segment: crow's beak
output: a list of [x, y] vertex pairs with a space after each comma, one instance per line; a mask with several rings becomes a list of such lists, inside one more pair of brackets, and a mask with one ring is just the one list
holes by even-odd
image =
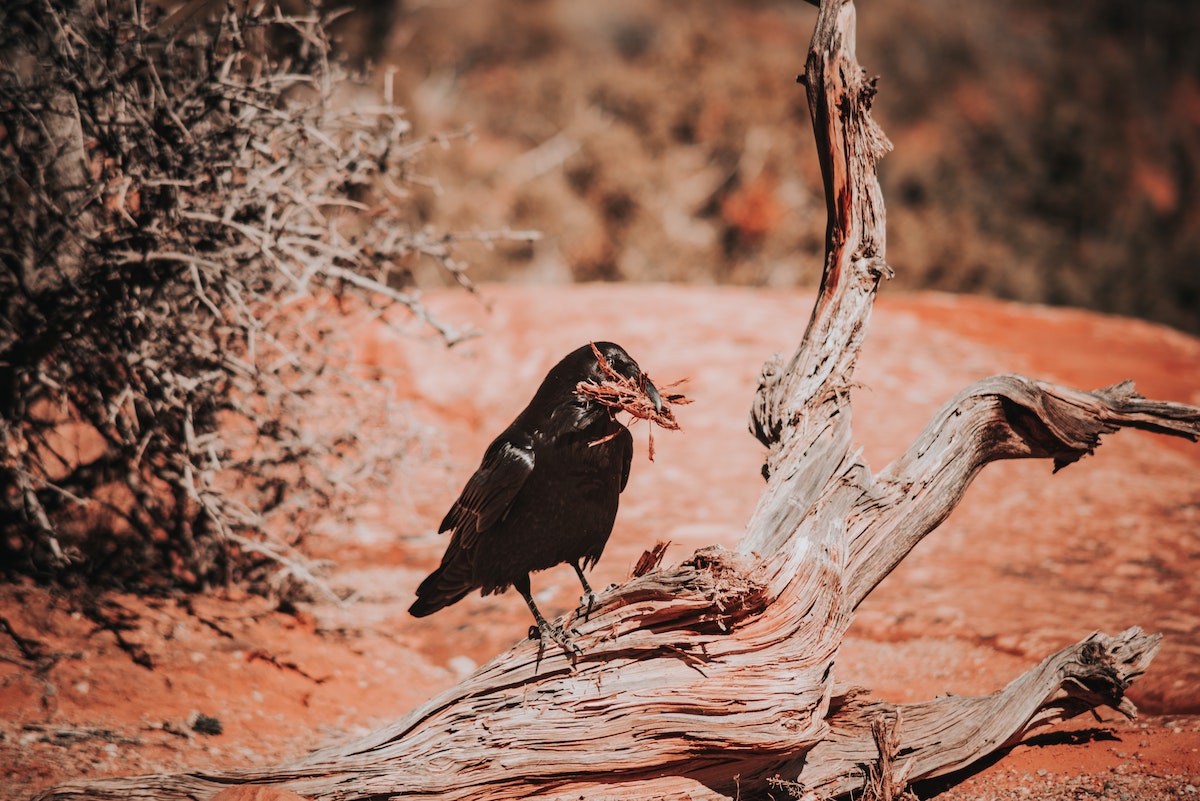
[[650, 398], [654, 405], [656, 412], [662, 412], [662, 401], [660, 393], [652, 382], [648, 378], [644, 378], [644, 386], [646, 394]]

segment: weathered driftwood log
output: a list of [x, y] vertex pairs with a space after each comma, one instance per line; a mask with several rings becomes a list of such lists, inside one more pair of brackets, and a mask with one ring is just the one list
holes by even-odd
[[84, 781], [57, 788], [43, 798], [204, 799], [230, 784], [270, 783], [322, 800], [409, 797], [453, 799], [548, 797], [690, 798], [752, 797], [774, 786], [812, 797], [861, 789], [869, 780], [892, 788], [961, 768], [1043, 725], [1100, 705], [1134, 713], [1123, 692], [1157, 650], [1157, 638], [1132, 630], [1116, 637], [1097, 635], [1055, 655], [992, 697], [943, 699], [901, 707], [859, 703], [835, 686], [835, 659], [857, 604], [954, 508], [979, 468], [996, 459], [1043, 456], [1061, 467], [1092, 451], [1102, 434], [1127, 426], [1196, 439], [1200, 434], [1200, 409], [1141, 399], [1128, 384], [1086, 393], [1008, 375], [976, 383], [950, 401], [908, 451], [876, 477], [851, 449], [849, 383], [879, 281], [886, 273], [883, 205], [874, 165], [890, 146], [868, 114], [873, 93], [853, 50], [854, 10], [851, 0], [828, 0], [821, 5], [805, 75], [828, 202], [827, 257], [819, 297], [801, 345], [792, 357], [765, 366], [750, 426], [767, 447], [766, 486], [738, 549], [705, 548], [680, 565], [647, 573], [603, 594], [590, 619], [572, 621], [582, 653], [576, 660], [551, 652], [538, 664], [538, 643], [521, 642], [464, 681], [381, 731], [280, 767], [214, 775], [192, 774]]

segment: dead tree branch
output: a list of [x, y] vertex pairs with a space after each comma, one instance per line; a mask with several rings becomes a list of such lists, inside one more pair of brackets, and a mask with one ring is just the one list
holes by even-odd
[[1037, 729], [1052, 725], [1098, 706], [1110, 706], [1132, 719], [1137, 711], [1122, 693], [1136, 677], [1143, 673], [1158, 649], [1160, 637], [1132, 628], [1114, 637], [1096, 634], [1055, 654], [996, 693], [979, 697], [949, 696], [922, 703], [899, 705], [876, 702], [860, 703], [850, 699], [836, 706], [830, 717], [831, 733], [806, 755], [806, 765], [797, 764], [783, 774], [803, 777], [801, 782], [780, 782], [798, 796], [810, 792], [824, 798], [859, 790], [865, 778], [861, 767], [878, 760], [878, 746], [872, 730], [875, 720], [895, 719], [898, 750], [903, 756], [897, 769], [903, 771], [908, 783], [939, 776], [967, 767], [979, 758], [982, 743], [992, 752], [1013, 745]]
[[[988, 463], [1002, 459], [1051, 458], [1056, 471], [1093, 452], [1103, 436], [1124, 427], [1183, 437], [1195, 441], [1200, 438], [1200, 409], [1141, 398], [1129, 381], [1089, 393], [1012, 375], [986, 378], [964, 389], [944, 406], [905, 453], [886, 468], [852, 505], [848, 534], [851, 542], [849, 600], [855, 608], [926, 534], [930, 533], [955, 509], [976, 473]], [[865, 482], [865, 466], [855, 480]]]

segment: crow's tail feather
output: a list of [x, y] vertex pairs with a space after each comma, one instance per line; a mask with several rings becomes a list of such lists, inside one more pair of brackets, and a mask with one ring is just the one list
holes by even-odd
[[420, 584], [417, 590], [417, 599], [409, 608], [409, 613], [415, 617], [424, 617], [453, 604], [460, 600], [476, 587], [471, 580], [471, 567], [464, 558], [444, 563]]

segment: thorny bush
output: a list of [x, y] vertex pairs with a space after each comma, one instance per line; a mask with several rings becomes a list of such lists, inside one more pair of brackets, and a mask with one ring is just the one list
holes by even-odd
[[463, 335], [429, 316], [411, 291], [415, 265], [428, 259], [469, 288], [454, 247], [463, 238], [521, 238], [519, 233], [449, 235], [422, 228], [412, 193], [415, 159], [431, 140], [415, 140], [401, 111], [386, 97], [374, 106], [338, 102], [349, 80], [333, 58], [320, 13], [298, 16], [251, 4], [216, 4], [217, 15], [170, 15], [139, 0], [9, 0], [0, 13], [0, 561], [5, 569], [48, 578], [143, 587], [200, 587], [241, 577], [257, 582], [312, 578], [295, 547], [315, 517], [336, 511], [338, 493], [357, 466], [390, 457], [399, 443], [359, 441], [354, 420], [340, 430], [305, 424], [308, 401], [334, 392], [363, 394], [346, 372], [328, 369], [344, 360], [327, 309], [352, 294], [361, 308], [402, 304], [450, 343]]

